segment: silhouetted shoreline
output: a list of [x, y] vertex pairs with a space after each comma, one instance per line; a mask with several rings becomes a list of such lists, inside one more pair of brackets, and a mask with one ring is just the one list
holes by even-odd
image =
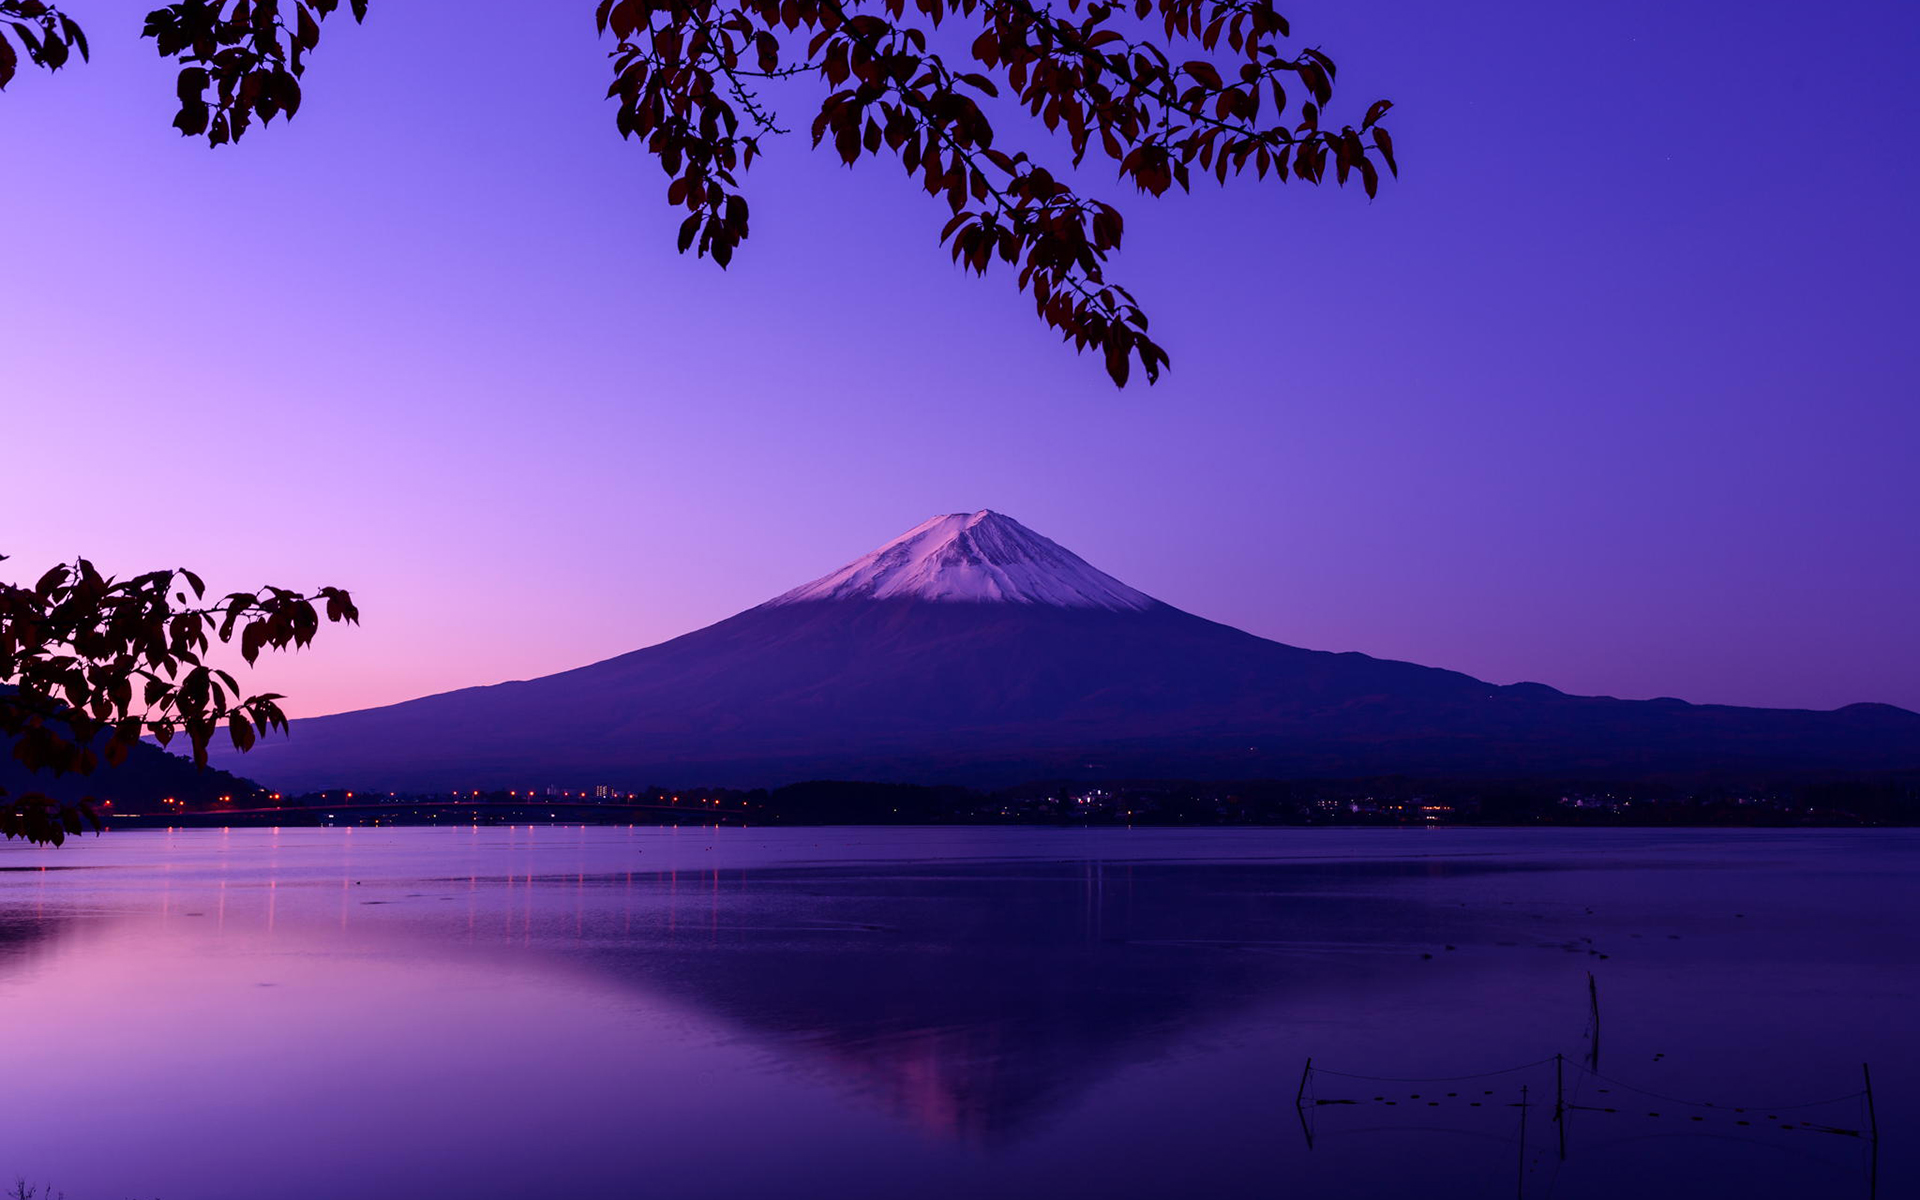
[[610, 787], [446, 794], [324, 792], [286, 798], [259, 791], [185, 802], [171, 797], [121, 803], [112, 810], [115, 827], [307, 825], [604, 824], [1174, 826], [1477, 827], [1850, 827], [1920, 825], [1920, 774], [1845, 779], [1584, 781], [1576, 780], [1440, 780], [1393, 777], [1353, 780], [1038, 782], [997, 791], [860, 781], [809, 781], [771, 789], [649, 788], [628, 791]]

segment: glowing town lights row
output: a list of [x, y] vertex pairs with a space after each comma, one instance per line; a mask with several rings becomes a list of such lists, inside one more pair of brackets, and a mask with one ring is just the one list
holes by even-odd
[[[584, 790], [576, 794], [570, 790], [546, 789], [545, 798], [569, 798], [638, 801], [643, 798], [636, 792], [620, 792], [605, 785], [599, 785], [590, 793]], [[536, 789], [528, 789], [523, 792], [517, 789], [508, 791], [508, 796], [513, 799], [525, 798], [530, 801], [540, 799], [543, 793]], [[447, 794], [457, 801], [464, 797], [468, 799], [479, 799], [484, 793], [476, 788], [465, 792], [454, 790]], [[700, 798], [696, 803], [718, 806], [722, 802], [714, 798]], [[679, 804], [682, 798], [678, 796], [660, 797], [673, 804]], [[389, 792], [389, 798], [397, 797], [397, 793]]]

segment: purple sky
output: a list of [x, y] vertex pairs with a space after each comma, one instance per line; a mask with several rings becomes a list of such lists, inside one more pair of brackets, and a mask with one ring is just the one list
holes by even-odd
[[1910, 3], [1300, 4], [1282, 8], [1341, 64], [1342, 116], [1387, 95], [1404, 175], [1370, 205], [1359, 191], [1253, 184], [1144, 203], [1093, 177], [1129, 213], [1128, 245], [1113, 269], [1145, 302], [1175, 363], [1162, 385], [1119, 392], [1040, 327], [1006, 275], [963, 277], [935, 242], [944, 214], [889, 165], [846, 170], [789, 136], [748, 177], [755, 232], [729, 272], [676, 254], [658, 166], [615, 134], [590, 4], [376, 2], [367, 26], [329, 21], [298, 120], [214, 152], [169, 130], [171, 71], [139, 40], [132, 6], [87, 4], [95, 61], [53, 77], [27, 71], [0, 100], [7, 237], [0, 315], [10, 505], [0, 540], [16, 576], [80, 552], [122, 572], [184, 562], [222, 587], [267, 581], [351, 586], [366, 622], [260, 674], [302, 715], [578, 666], [710, 623], [833, 568], [936, 512], [998, 508], [1166, 602], [1293, 644], [1382, 655], [1582, 692], [1819, 707], [1877, 699], [1920, 709], [1920, 344], [1913, 327], [1920, 7]]

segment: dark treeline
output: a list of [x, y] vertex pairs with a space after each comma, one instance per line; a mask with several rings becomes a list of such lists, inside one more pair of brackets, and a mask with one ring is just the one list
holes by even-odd
[[1850, 778], [1584, 780], [1378, 777], [1365, 779], [1202, 781], [1189, 780], [1041, 781], [997, 790], [855, 781], [809, 781], [770, 789], [646, 788], [630, 792], [604, 787], [561, 791], [416, 794], [331, 792], [286, 798], [252, 789], [189, 800], [125, 801], [113, 811], [130, 825], [162, 818], [184, 824], [733, 823], [764, 825], [907, 824], [1161, 825], [1166, 826], [1289, 825], [1855, 826], [1920, 824], [1920, 772]]
[[1531, 825], [1731, 825], [1752, 826], [1920, 824], [1920, 772], [1848, 779], [1816, 778], [1736, 780], [1661, 779], [1630, 782], [1569, 779], [1425, 779], [1402, 777], [1332, 780], [1039, 782], [991, 792], [960, 788], [822, 781], [735, 795], [766, 823], [1063, 823], [1181, 825], [1391, 825], [1434, 824]]

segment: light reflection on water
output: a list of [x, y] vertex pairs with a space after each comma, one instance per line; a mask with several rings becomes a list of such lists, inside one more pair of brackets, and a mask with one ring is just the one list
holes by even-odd
[[[1911, 1020], [1919, 839], [1907, 831], [655, 829], [558, 828], [122, 831], [53, 851], [0, 847], [0, 1009], [11, 1025], [1, 1081], [0, 1172], [52, 1179], [75, 1200], [125, 1197], [720, 1196], [1393, 1195], [1867, 1195], [1861, 1139], [1629, 1114], [1575, 1113], [1565, 1163], [1556, 1157], [1550, 1109], [1533, 1109], [1526, 1142], [1508, 1107], [1370, 1102], [1389, 1085], [1357, 1085], [1362, 1105], [1315, 1109], [1310, 1151], [1293, 1108], [1304, 1060], [1368, 1075], [1449, 1076], [1585, 1049], [1587, 971], [1600, 981], [1608, 1074], [1671, 1096], [1778, 1102], [1854, 1091], [1863, 1060], [1877, 1072], [1881, 1196], [1912, 1195], [1916, 1168], [1904, 1148], [1919, 1060]], [[1551, 1094], [1552, 1070], [1498, 1082]], [[1817, 1116], [1858, 1128], [1856, 1103]]]

